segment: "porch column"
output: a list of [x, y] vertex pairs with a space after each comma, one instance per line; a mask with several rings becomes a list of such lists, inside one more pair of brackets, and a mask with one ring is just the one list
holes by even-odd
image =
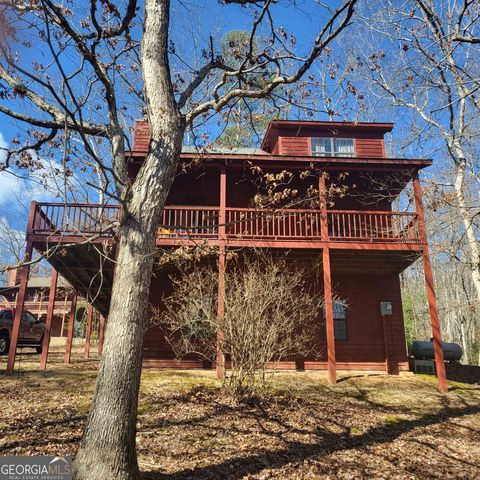
[[323, 242], [325, 242], [322, 252], [323, 278], [326, 327], [327, 352], [328, 372], [328, 381], [332, 384], [336, 384], [336, 364], [335, 345], [334, 330], [333, 307], [331, 279], [330, 256], [330, 249], [328, 245], [329, 238], [328, 231], [327, 194], [326, 193], [325, 178], [321, 172], [319, 179], [319, 187], [321, 218], [321, 237]]
[[102, 355], [104, 338], [105, 322], [105, 317], [102, 315], [100, 315], [99, 329], [98, 346], [98, 355]]
[[440, 324], [439, 322], [437, 301], [434, 286], [433, 276], [430, 259], [428, 243], [422, 197], [422, 190], [417, 171], [413, 178], [413, 183], [415, 202], [419, 228], [420, 238], [423, 245], [422, 254], [422, 259], [426, 285], [426, 289], [431, 323], [434, 350], [438, 384], [439, 389], [443, 392], [448, 392], [448, 388], [443, 351], [442, 345]]
[[87, 315], [87, 320], [85, 334], [84, 356], [85, 358], [89, 358], [90, 346], [91, 329], [92, 325], [93, 311], [93, 307], [90, 303], [88, 306]]
[[324, 293], [326, 328], [327, 350], [328, 372], [328, 379], [329, 383], [334, 384], [336, 383], [336, 364], [335, 345], [334, 330], [333, 307], [332, 295], [331, 278], [330, 259], [329, 248], [325, 246], [322, 253], [323, 261], [323, 273]]
[[42, 352], [40, 368], [45, 371], [47, 364], [48, 354], [51, 335], [52, 322], [53, 318], [55, 301], [58, 279], [58, 274], [57, 270], [53, 268], [50, 286], [46, 320], [45, 327], [43, 342], [42, 347]]
[[28, 264], [31, 260], [33, 249], [33, 245], [31, 241], [27, 239], [25, 262], [27, 264], [22, 267], [19, 289], [17, 295], [15, 306], [13, 323], [8, 356], [6, 373], [10, 374], [13, 373], [19, 336], [20, 335], [21, 321], [24, 309], [25, 298], [30, 268], [30, 265]]
[[220, 171], [220, 194], [219, 217], [219, 224], [218, 228], [219, 242], [218, 275], [218, 288], [217, 311], [217, 337], [216, 372], [218, 378], [223, 379], [225, 375], [225, 357], [223, 351], [223, 333], [221, 325], [223, 321], [224, 315], [225, 276], [226, 224], [226, 169], [224, 165]]
[[71, 363], [71, 354], [73, 339], [74, 328], [76, 308], [77, 298], [77, 293], [78, 292], [74, 291], [71, 302], [68, 330], [66, 348], [64, 356], [64, 363]]

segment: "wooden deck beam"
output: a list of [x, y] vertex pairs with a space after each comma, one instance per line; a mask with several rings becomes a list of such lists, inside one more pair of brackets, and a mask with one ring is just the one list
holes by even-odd
[[[255, 238], [249, 239], [231, 238], [227, 238], [226, 244], [230, 247], [241, 247], [281, 249], [287, 248], [290, 249], [321, 249], [325, 246], [333, 250], [343, 250], [347, 249], [354, 250], [368, 250], [408, 252], [422, 251], [424, 245], [417, 243], [370, 242], [348, 241], [343, 242], [337, 241], [308, 240], [264, 239]], [[203, 241], [201, 239], [187, 238], [180, 239], [176, 238], [163, 238], [157, 241], [157, 247], [164, 247], [196, 246]], [[219, 246], [220, 242], [218, 238], [209, 238], [205, 239], [209, 245], [215, 246]]]

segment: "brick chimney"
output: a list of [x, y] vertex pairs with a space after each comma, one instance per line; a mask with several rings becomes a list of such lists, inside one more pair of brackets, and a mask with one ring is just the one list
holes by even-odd
[[149, 126], [147, 120], [136, 120], [134, 125], [133, 140], [133, 151], [138, 152], [146, 152], [148, 148], [148, 144], [150, 139], [150, 131]]

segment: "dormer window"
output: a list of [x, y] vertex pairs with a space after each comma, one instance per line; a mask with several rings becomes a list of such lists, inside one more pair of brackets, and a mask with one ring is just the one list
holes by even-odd
[[311, 144], [312, 156], [327, 157], [353, 157], [355, 153], [354, 148], [354, 140], [349, 138], [337, 138], [329, 137], [327, 138], [311, 138]]

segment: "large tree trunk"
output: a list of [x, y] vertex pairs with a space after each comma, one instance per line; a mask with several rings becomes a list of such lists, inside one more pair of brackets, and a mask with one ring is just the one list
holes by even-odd
[[469, 211], [464, 192], [465, 174], [466, 162], [462, 155], [460, 163], [457, 167], [455, 182], [454, 182], [456, 197], [465, 231], [465, 236], [467, 243], [467, 247], [470, 257], [468, 265], [471, 274], [472, 280], [477, 295], [477, 299], [480, 303], [480, 244], [476, 236], [473, 224], [473, 218]]
[[[177, 110], [170, 79], [167, 53], [168, 41], [169, 1], [145, 0], [144, 31], [142, 45], [142, 61], [147, 107], [152, 136], [147, 157], [132, 186], [125, 194], [125, 208], [119, 233], [120, 238], [116, 269], [103, 353], [93, 401], [86, 428], [74, 465], [74, 478], [78, 480], [137, 479], [139, 475], [135, 446], [138, 395], [141, 372], [143, 337], [147, 322], [148, 298], [155, 251], [156, 231], [167, 195], [175, 175], [184, 132], [184, 119]], [[118, 144], [113, 142], [113, 154], [118, 155]]]

